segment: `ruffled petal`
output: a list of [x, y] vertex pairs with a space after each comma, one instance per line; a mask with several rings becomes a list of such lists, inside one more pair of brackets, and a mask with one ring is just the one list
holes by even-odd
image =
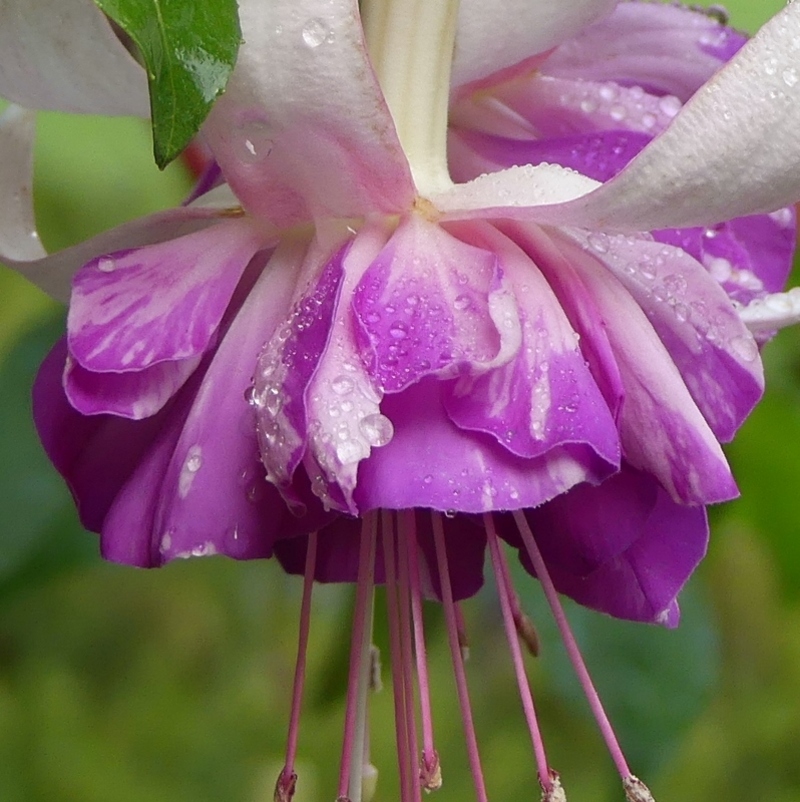
[[360, 329], [363, 361], [379, 386], [387, 393], [396, 393], [427, 375], [451, 378], [468, 369], [472, 363], [487, 363], [497, 356], [501, 348], [501, 337], [490, 310], [492, 304], [508, 320], [505, 328], [520, 330], [513, 304], [501, 287], [494, 257], [490, 252], [464, 244], [437, 226], [413, 214], [405, 218], [385, 247], [370, 266], [355, 291], [353, 307]]
[[582, 481], [599, 482], [609, 474], [608, 464], [602, 460], [574, 459], [566, 448], [554, 448], [538, 459], [524, 459], [513, 454], [488, 433], [463, 431], [449, 418], [443, 403], [448, 383], [426, 378], [400, 393], [384, 396], [380, 411], [393, 423], [394, 435], [388, 444], [374, 451], [359, 465], [358, 484], [353, 495], [361, 512], [379, 508], [396, 509], [427, 507], [441, 511], [483, 512], [499, 509], [514, 509], [537, 506]]
[[452, 419], [461, 429], [491, 433], [503, 446], [518, 456], [530, 458], [540, 457], [555, 449], [562, 449], [577, 461], [599, 466], [605, 460], [609, 475], [619, 467], [620, 447], [614, 419], [579, 348], [577, 336], [551, 289], [536, 265], [511, 241], [488, 225], [464, 225], [459, 232], [465, 239], [497, 254], [502, 272], [512, 288], [521, 321], [522, 341], [512, 360], [478, 375], [465, 375], [445, 393], [445, 406]]
[[585, 29], [556, 48], [541, 69], [546, 75], [580, 81], [588, 80], [640, 87], [659, 95], [674, 95], [684, 102], [724, 63], [734, 56], [747, 40], [746, 36], [728, 27], [716, 16], [700, 9], [674, 4], [643, 2], [623, 2], [618, 4], [613, 13]]
[[[800, 5], [789, 3], [734, 58], [692, 97], [666, 131], [649, 145], [617, 177], [579, 200], [546, 210], [546, 220], [558, 224], [571, 224], [594, 230], [644, 231], [698, 225], [707, 225], [745, 215], [772, 211], [792, 204], [800, 198], [800, 139], [795, 135], [800, 125], [800, 69], [795, 65], [800, 49]], [[535, 211], [537, 219], [544, 222], [544, 209]]]
[[565, 0], [557, 4], [527, 0], [463, 0], [460, 4], [453, 68], [453, 86], [457, 88], [482, 79], [520, 63], [559, 44], [612, 10], [617, 0]]
[[[702, 504], [727, 500], [737, 495], [737, 490], [719, 443], [690, 394], [671, 356], [637, 301], [607, 267], [585, 252], [562, 242], [556, 247], [546, 248], [547, 237], [532, 235], [520, 226], [513, 237], [540, 265], [581, 336], [581, 342], [600, 336], [602, 349], [606, 338], [611, 347], [624, 391], [618, 414], [618, 424], [625, 459], [635, 467], [655, 476], [679, 504]], [[596, 313], [596, 320], [582, 318], [574, 310], [577, 304]], [[689, 335], [698, 344], [694, 329], [690, 327]], [[602, 370], [604, 363], [600, 362], [595, 367]]]
[[244, 269], [262, 245], [262, 234], [248, 220], [227, 221], [199, 232], [155, 245], [103, 255], [87, 263], [75, 276], [68, 320], [69, 352], [82, 367], [97, 373], [138, 371], [163, 361], [176, 361], [200, 355], [207, 349]]
[[682, 250], [640, 238], [574, 232], [571, 236], [598, 259], [613, 273], [644, 312], [679, 370], [695, 402], [717, 438], [723, 441], [730, 440], [761, 397], [764, 387], [763, 369], [757, 344], [720, 286], [704, 268]]
[[232, 188], [250, 212], [284, 227], [316, 217], [359, 217], [372, 212], [393, 213], [408, 208], [414, 199], [414, 187], [410, 170], [365, 49], [357, 0], [299, 0], [289, 3], [265, 3], [260, 0], [242, 0], [239, 5], [242, 28], [247, 34], [226, 92], [217, 102], [205, 126], [206, 139]]
[[[677, 595], [706, 552], [708, 529], [704, 508], [677, 505], [656, 481], [641, 472], [627, 468], [597, 487], [582, 485], [535, 510], [527, 510], [525, 514], [557, 589], [583, 605], [620, 618], [677, 626], [679, 617]], [[512, 524], [506, 521], [500, 532], [520, 550], [521, 562], [531, 574], [535, 572]]]
[[59, 0], [55, 4], [49, 0], [4, 0], [0, 30], [0, 51], [4, 55], [0, 67], [0, 95], [27, 108], [109, 115], [134, 115], [144, 117], [150, 115], [145, 71], [126, 50], [104, 15], [91, 0]]

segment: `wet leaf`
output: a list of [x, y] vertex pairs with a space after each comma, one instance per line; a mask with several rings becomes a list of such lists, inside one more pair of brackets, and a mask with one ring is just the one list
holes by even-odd
[[241, 37], [236, 0], [96, 0], [97, 5], [137, 44], [148, 73], [155, 161], [162, 169], [180, 154], [203, 123], [217, 97], [223, 92], [235, 64]]

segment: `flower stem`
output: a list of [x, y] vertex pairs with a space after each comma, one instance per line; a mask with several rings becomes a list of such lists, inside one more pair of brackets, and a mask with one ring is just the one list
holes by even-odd
[[419, 193], [425, 195], [444, 190], [451, 186], [446, 159], [447, 121], [451, 68], [458, 12], [459, 0], [363, 0], [362, 17], [366, 40], [378, 79], [395, 122], [400, 140], [408, 159]]

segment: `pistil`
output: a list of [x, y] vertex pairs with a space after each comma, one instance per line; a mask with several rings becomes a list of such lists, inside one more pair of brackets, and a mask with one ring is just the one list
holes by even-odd
[[446, 158], [447, 119], [451, 69], [458, 12], [459, 0], [364, 0], [361, 5], [364, 31], [373, 65], [396, 126], [400, 140], [409, 162], [419, 194], [424, 196], [447, 189], [451, 185]]

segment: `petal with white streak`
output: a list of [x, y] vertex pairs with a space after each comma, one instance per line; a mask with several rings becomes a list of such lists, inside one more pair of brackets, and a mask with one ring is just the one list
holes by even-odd
[[145, 71], [127, 51], [112, 29], [108, 21], [92, 0], [1, 0], [0, 5], [0, 54], [0, 95], [28, 108], [95, 114], [149, 116], [149, 104]]
[[396, 212], [409, 207], [414, 197], [414, 184], [391, 117], [369, 62], [356, 0], [297, 0], [290, 2], [243, 0], [239, 3], [242, 28], [246, 36], [225, 94], [219, 99], [205, 126], [206, 140], [235, 192], [250, 211], [279, 225], [289, 225], [316, 217], [359, 217], [371, 212]]
[[794, 204], [800, 197], [800, 87], [800, 3], [788, 3], [732, 60], [693, 96], [667, 130], [638, 155], [619, 175], [594, 192], [574, 202], [535, 212], [538, 219], [560, 224], [572, 224], [591, 229], [636, 231], [710, 224], [744, 215], [765, 212]]
[[161, 362], [179, 360], [199, 355], [207, 349], [243, 271], [262, 243], [262, 233], [246, 219], [235, 219], [178, 239], [137, 249], [103, 255], [85, 265], [75, 276], [67, 327], [70, 353], [81, 366], [91, 371], [123, 373], [140, 370]]

